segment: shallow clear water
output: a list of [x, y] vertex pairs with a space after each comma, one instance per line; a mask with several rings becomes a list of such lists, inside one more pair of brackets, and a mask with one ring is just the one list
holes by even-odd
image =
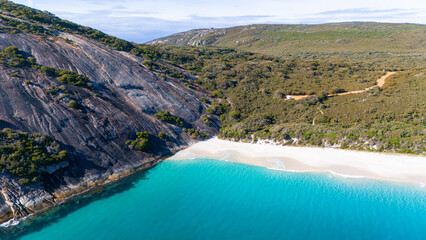
[[[360, 179], [346, 179], [325, 174], [294, 173], [214, 160], [199, 159], [180, 161], [165, 161], [148, 172], [118, 186], [112, 187], [90, 199], [83, 199], [35, 221], [27, 226], [23, 225], [14, 230], [26, 232], [22, 239], [36, 240], [55, 239], [181, 239], [426, 239], [426, 189], [417, 186]], [[0, 233], [9, 238], [12, 236]]]

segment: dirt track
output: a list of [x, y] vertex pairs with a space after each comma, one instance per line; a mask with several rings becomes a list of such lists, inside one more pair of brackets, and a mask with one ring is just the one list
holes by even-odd
[[[336, 96], [348, 95], [353, 94], [357, 94], [365, 92], [372, 89], [376, 87], [381, 87], [385, 84], [385, 80], [390, 76], [398, 72], [388, 72], [383, 76], [378, 79], [377, 79], [376, 83], [377, 81], [376, 85], [367, 88], [362, 90], [351, 91], [342, 93], [328, 95], [329, 97]], [[309, 96], [310, 95], [290, 95], [292, 99], [296, 100], [300, 100], [305, 98]], [[292, 100], [290, 99], [285, 99], [288, 100]]]

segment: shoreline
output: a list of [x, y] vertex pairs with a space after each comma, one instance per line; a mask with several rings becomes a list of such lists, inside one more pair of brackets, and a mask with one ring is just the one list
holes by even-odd
[[418, 184], [422, 186], [426, 186], [426, 157], [397, 154], [369, 152], [327, 148], [284, 146], [271, 144], [245, 143], [222, 140], [217, 138], [213, 138], [203, 142], [199, 142], [175, 154], [166, 160], [180, 160], [202, 158], [208, 158], [257, 166], [269, 168], [269, 169], [296, 172], [326, 172], [346, 178], [367, 178], [380, 180]]
[[0, 228], [6, 229], [28, 219], [43, 215], [53, 209], [70, 203], [82, 196], [90, 195], [92, 190], [96, 188], [103, 188], [118, 183], [135, 174], [153, 167], [165, 160], [185, 160], [201, 158], [213, 159], [238, 163], [268, 168], [274, 170], [305, 173], [305, 172], [330, 173], [345, 178], [365, 178], [405, 183], [412, 183], [426, 187], [426, 157], [400, 154], [368, 152], [328, 148], [321, 148], [298, 146], [285, 146], [268, 143], [245, 143], [219, 139], [216, 137], [211, 139], [182, 147], [172, 155], [155, 158], [134, 169], [111, 175], [106, 178], [86, 183], [78, 188], [56, 196], [55, 204], [48, 205], [34, 211], [30, 214], [19, 219], [11, 219], [0, 222]]
[[[18, 219], [16, 219], [13, 217], [4, 221], [0, 221], [0, 229], [7, 229], [10, 227], [18, 225], [22, 222], [30, 219], [39, 217], [49, 213], [49, 212], [58, 208], [72, 203], [82, 197], [101, 192], [107, 187], [113, 185], [118, 184], [126, 179], [139, 173], [150, 169], [154, 167], [166, 159], [171, 155], [167, 155], [165, 156], [155, 157], [148, 161], [135, 168], [122, 171], [94, 181], [81, 183], [79, 187], [59, 194], [55, 194], [55, 200], [53, 203], [44, 205], [42, 204], [38, 206], [27, 215]], [[181, 149], [185, 149], [186, 147], [180, 148]]]

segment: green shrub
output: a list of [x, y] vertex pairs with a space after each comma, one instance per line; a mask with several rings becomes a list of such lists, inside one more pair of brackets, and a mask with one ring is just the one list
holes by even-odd
[[346, 92], [346, 90], [342, 88], [338, 87], [337, 88], [333, 88], [331, 91], [331, 94], [335, 94], [342, 93]]
[[168, 139], [168, 135], [167, 134], [163, 132], [159, 132], [158, 137], [164, 140], [167, 139]]
[[4, 56], [8, 58], [21, 57], [22, 57], [22, 55], [19, 50], [18, 47], [14, 46], [11, 46], [7, 47], [4, 51]]
[[89, 82], [89, 80], [86, 76], [77, 74], [77, 73], [65, 70], [57, 70], [56, 73], [58, 81], [62, 82], [63, 83], [77, 86], [82, 87], [87, 87]]
[[201, 132], [199, 129], [194, 129], [192, 128], [188, 129], [184, 128], [183, 131], [188, 134], [191, 138], [196, 139], [206, 139], [210, 138], [210, 134]]
[[130, 149], [134, 149], [140, 151], [146, 152], [148, 151], [150, 147], [149, 136], [148, 132], [144, 131], [145, 132], [137, 132], [136, 135], [137, 136], [135, 140], [130, 140], [126, 141], [126, 143], [129, 147]]
[[67, 106], [75, 109], [78, 109], [82, 106], [75, 100], [70, 100], [67, 105]]
[[226, 113], [228, 110], [228, 105], [224, 103], [220, 102], [213, 102], [210, 107], [206, 109], [208, 113], [212, 114], [219, 115], [219, 116]]
[[[43, 66], [38, 65], [35, 58], [27, 58], [23, 56], [17, 47], [12, 46], [7, 48], [3, 51], [0, 50], [0, 60], [2, 60], [2, 57], [6, 59], [7, 64], [12, 67], [19, 67], [19, 68], [31, 66], [35, 69], [39, 69], [43, 73], [48, 76], [55, 77], [57, 78], [57, 80], [63, 83], [72, 85], [82, 87], [90, 88], [91, 86], [89, 79], [85, 76], [68, 70], [57, 69], [49, 67]], [[20, 77], [18, 74], [14, 73], [10, 76], [15, 77]]]
[[274, 96], [277, 98], [282, 99], [286, 97], [286, 94], [283, 92], [279, 90], [275, 92]]
[[157, 111], [157, 113], [153, 116], [160, 120], [164, 122], [166, 122], [177, 126], [182, 127], [184, 126], [184, 122], [180, 119], [180, 117], [173, 116], [169, 111]]
[[219, 90], [216, 90], [212, 92], [211, 95], [212, 98], [224, 98], [224, 97], [223, 93]]
[[49, 88], [49, 89], [46, 90], [46, 94], [50, 94], [55, 95], [60, 92], [60, 89], [55, 87], [56, 86], [51, 85]]
[[[8, 46], [4, 51], [0, 50], [0, 59], [1, 57], [5, 59], [6, 59], [7, 64], [12, 67], [20, 67], [18, 68], [26, 67], [31, 65], [30, 61], [25, 57], [22, 54], [17, 47], [13, 46]], [[11, 77], [19, 77], [16, 73]]]
[[22, 185], [29, 185], [38, 182], [40, 178], [40, 167], [47, 166], [69, 160], [68, 152], [64, 150], [61, 150], [60, 145], [52, 138], [46, 135], [38, 133], [30, 135], [28, 132], [17, 132], [7, 128], [0, 131], [0, 172], [11, 174], [19, 178], [18, 182]]
[[241, 116], [241, 113], [239, 111], [233, 110], [235, 111], [231, 111], [229, 114], [229, 116], [236, 120], [239, 120]]
[[32, 183], [29, 179], [25, 178], [20, 178], [22, 179], [19, 179], [18, 183], [21, 185], [30, 185]]
[[202, 118], [204, 124], [208, 126], [211, 126], [212, 124], [212, 120], [210, 116], [208, 115], [203, 115]]
[[142, 63], [142, 65], [144, 65], [148, 70], [152, 70], [157, 68], [157, 65], [154, 63], [155, 62], [149, 59], [145, 59]]
[[319, 95], [318, 94], [319, 101], [323, 102], [323, 101], [328, 99], [328, 97], [329, 93], [326, 91], [321, 91]]

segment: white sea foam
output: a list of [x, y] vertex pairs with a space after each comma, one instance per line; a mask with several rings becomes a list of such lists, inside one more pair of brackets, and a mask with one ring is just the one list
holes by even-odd
[[0, 223], [0, 227], [2, 227], [7, 228], [11, 226], [15, 226], [19, 224], [21, 222], [18, 220], [11, 219], [7, 221], [1, 224]]
[[[334, 176], [338, 176], [344, 178], [348, 178], [348, 179], [352, 178], [357, 179], [365, 178], [368, 179], [368, 177], [359, 175], [358, 176], [354, 175], [349, 175], [337, 173], [333, 171], [327, 170], [322, 171], [316, 170], [304, 170], [306, 171], [300, 170], [291, 170], [279, 168], [268, 167], [268, 169], [278, 171], [290, 172], [295, 173], [328, 173]], [[424, 184], [420, 184], [420, 186], [425, 186]], [[374, 178], [369, 178], [372, 179]]]

